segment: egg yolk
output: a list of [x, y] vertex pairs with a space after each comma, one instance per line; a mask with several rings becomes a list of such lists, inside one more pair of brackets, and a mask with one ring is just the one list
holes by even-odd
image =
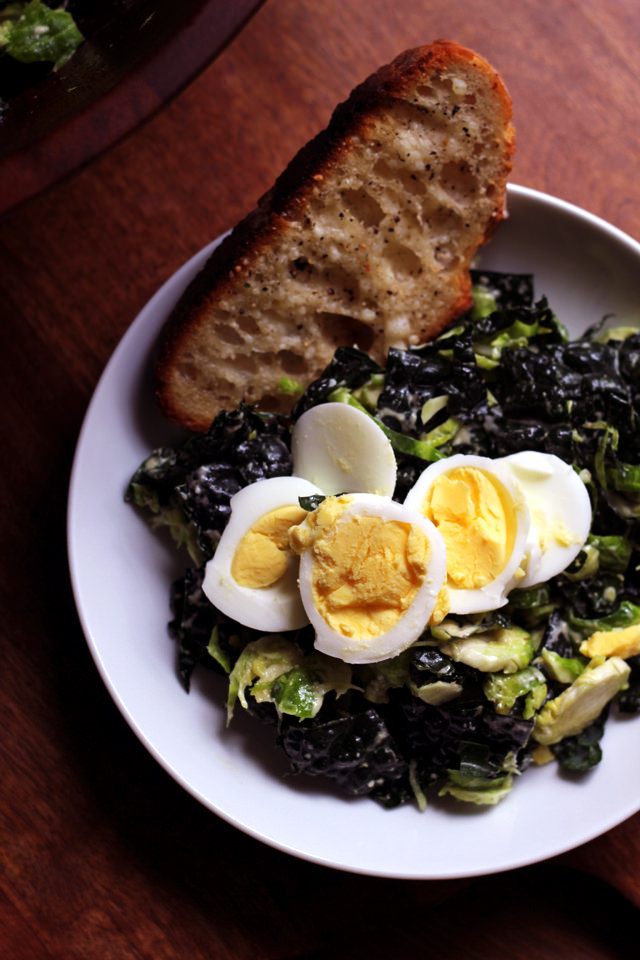
[[309, 519], [307, 531], [298, 527], [290, 534], [295, 550], [310, 548], [313, 552], [312, 581], [312, 596], [317, 610], [333, 631], [343, 636], [370, 639], [386, 632], [397, 623], [413, 601], [427, 573], [431, 546], [423, 531], [411, 524], [378, 516], [355, 515], [335, 523], [336, 518], [347, 503], [349, 498], [328, 498]]
[[445, 583], [439, 591], [433, 611], [429, 620], [429, 625], [438, 625], [443, 621], [449, 612], [450, 608], [450, 599], [449, 590]]
[[619, 656], [623, 659], [640, 654], [640, 625], [636, 624], [623, 628], [619, 628], [608, 631], [596, 631], [586, 640], [581, 643], [580, 648], [581, 653], [591, 658], [598, 656]]
[[284, 575], [287, 569], [289, 556], [289, 531], [292, 526], [301, 523], [307, 512], [297, 505], [286, 505], [270, 511], [263, 515], [253, 524], [240, 541], [235, 551], [231, 565], [231, 575], [240, 586], [255, 588], [265, 588], [273, 585]]
[[478, 468], [464, 466], [440, 475], [434, 482], [427, 495], [423, 508], [424, 515], [433, 522], [443, 536], [447, 552], [447, 574], [450, 584], [457, 589], [473, 589], [482, 587], [493, 581], [505, 567], [513, 550], [516, 530], [516, 520], [514, 504], [508, 492], [496, 477]]
[[314, 511], [307, 513], [303, 523], [289, 529], [289, 545], [296, 554], [300, 554], [326, 533], [338, 520], [353, 498], [348, 495], [326, 497]]

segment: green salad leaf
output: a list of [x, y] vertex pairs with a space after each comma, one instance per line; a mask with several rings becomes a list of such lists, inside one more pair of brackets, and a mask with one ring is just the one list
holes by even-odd
[[612, 614], [598, 619], [588, 620], [569, 615], [568, 620], [569, 625], [583, 637], [588, 638], [591, 634], [596, 632], [628, 627], [640, 623], [640, 605], [625, 599]]
[[351, 685], [351, 668], [341, 661], [316, 652], [305, 654], [289, 639], [280, 635], [274, 634], [264, 636], [247, 644], [236, 661], [229, 675], [229, 689], [227, 701], [227, 715], [229, 723], [238, 699], [244, 708], [248, 708], [247, 696], [249, 692], [256, 703], [272, 703], [279, 712], [293, 715], [302, 719], [315, 716], [321, 708], [325, 695], [332, 690], [339, 696], [347, 692]]
[[4, 47], [6, 53], [22, 63], [32, 63], [44, 61], [53, 63], [54, 69], [58, 69], [67, 62], [84, 39], [77, 26], [72, 15], [63, 8], [52, 9], [39, 0], [31, 0], [27, 3], [13, 3], [0, 12], [0, 48]]
[[530, 665], [511, 674], [502, 672], [490, 674], [482, 685], [485, 696], [495, 704], [496, 713], [505, 714], [510, 713], [519, 698], [524, 697], [525, 703], [522, 714], [525, 719], [529, 719], [534, 716], [546, 698], [547, 692], [547, 686], [544, 675], [537, 667]]

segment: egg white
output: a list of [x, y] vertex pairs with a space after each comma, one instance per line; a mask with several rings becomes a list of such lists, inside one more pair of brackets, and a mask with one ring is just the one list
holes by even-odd
[[421, 513], [428, 493], [437, 478], [444, 474], [461, 467], [471, 467], [491, 475], [503, 486], [514, 503], [516, 525], [513, 547], [504, 567], [496, 577], [486, 585], [475, 588], [459, 588], [448, 580], [450, 613], [461, 614], [492, 611], [506, 604], [510, 590], [519, 585], [523, 572], [520, 566], [525, 550], [530, 523], [529, 513], [524, 497], [514, 482], [510, 472], [504, 464], [486, 457], [458, 454], [433, 463], [423, 471], [405, 498], [405, 505]]
[[307, 479], [318, 485], [326, 495], [356, 492], [364, 492], [391, 497], [395, 488], [397, 467], [394, 453], [390, 441], [376, 422], [360, 409], [341, 402], [329, 402], [310, 408], [294, 424], [291, 441], [294, 474]]
[[297, 629], [306, 625], [308, 621], [299, 593], [297, 584], [298, 566], [297, 557], [290, 555], [285, 574], [275, 583], [267, 587], [253, 588], [238, 584], [230, 572], [236, 549], [245, 534], [265, 514], [280, 507], [298, 503], [298, 497], [322, 493], [311, 481], [299, 477], [283, 476], [258, 481], [242, 489], [230, 499], [231, 515], [212, 558], [207, 563], [202, 588], [209, 601], [220, 611], [243, 625], [266, 632], [276, 632]]
[[371, 638], [346, 636], [332, 629], [315, 605], [312, 586], [314, 562], [312, 549], [306, 549], [301, 556], [299, 577], [300, 593], [307, 616], [316, 631], [315, 647], [321, 652], [349, 663], [373, 663], [396, 656], [415, 642], [425, 629], [432, 614], [446, 575], [446, 553], [443, 539], [433, 524], [420, 513], [388, 498], [369, 494], [355, 494], [336, 522], [337, 529], [354, 517], [374, 516], [418, 526], [423, 530], [430, 545], [429, 563], [427, 573], [412, 602], [398, 621], [386, 632]]
[[[501, 458], [500, 462], [505, 465], [521, 490], [529, 508], [531, 521], [523, 563], [525, 576], [518, 585], [526, 587], [545, 582], [565, 570], [579, 553], [591, 529], [592, 511], [588, 492], [582, 480], [572, 467], [557, 456], [536, 451], [523, 451]], [[554, 534], [561, 530], [571, 538], [569, 543], [562, 543]]]

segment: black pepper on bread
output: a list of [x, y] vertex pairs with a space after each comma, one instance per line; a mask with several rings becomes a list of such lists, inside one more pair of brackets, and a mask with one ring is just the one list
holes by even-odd
[[322, 371], [339, 345], [356, 345], [383, 363], [389, 347], [405, 347], [431, 338], [470, 306], [470, 260], [504, 216], [506, 187], [514, 146], [511, 100], [499, 74], [480, 56], [452, 41], [439, 41], [404, 53], [369, 77], [336, 109], [327, 128], [301, 150], [258, 205], [217, 248], [181, 298], [163, 332], [156, 369], [156, 397], [161, 410], [171, 420], [193, 430], [206, 431], [217, 412], [245, 401], [275, 412], [292, 404], [278, 389], [283, 375], [307, 384]]

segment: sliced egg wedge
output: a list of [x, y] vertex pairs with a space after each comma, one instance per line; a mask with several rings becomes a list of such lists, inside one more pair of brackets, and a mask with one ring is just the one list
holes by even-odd
[[557, 456], [537, 451], [522, 451], [503, 458], [498, 462], [504, 464], [521, 490], [528, 505], [531, 521], [523, 563], [525, 575], [517, 586], [526, 587], [544, 582], [564, 571], [576, 557], [585, 543], [591, 527], [592, 513], [590, 498], [584, 483], [572, 467]]
[[528, 509], [524, 497], [504, 464], [486, 457], [459, 454], [435, 462], [423, 471], [405, 499], [405, 505], [421, 513], [434, 523], [445, 541], [447, 560], [447, 582], [450, 612], [460, 614], [490, 611], [503, 606], [507, 601], [509, 591], [520, 582], [524, 574], [520, 564], [524, 556], [530, 522]]
[[207, 562], [203, 584], [203, 591], [212, 604], [220, 611], [243, 625], [267, 632], [276, 632], [297, 629], [309, 623], [297, 587], [298, 559], [288, 548], [289, 528], [305, 519], [306, 512], [299, 504], [298, 498], [321, 493], [318, 487], [303, 478], [284, 476], [258, 481], [242, 489], [230, 499], [231, 515], [212, 558]]
[[419, 513], [386, 497], [369, 494], [356, 494], [327, 498], [290, 533], [291, 546], [300, 556], [299, 586], [304, 610], [316, 633], [315, 647], [320, 651], [349, 663], [371, 663], [394, 657], [414, 643], [425, 629], [433, 613], [445, 580], [446, 559], [443, 539], [434, 526]]
[[364, 492], [391, 497], [395, 487], [397, 466], [391, 443], [378, 424], [362, 410], [342, 402], [328, 402], [308, 409], [294, 424], [291, 442], [294, 475], [306, 478], [318, 485], [325, 494], [330, 495], [352, 492]]

